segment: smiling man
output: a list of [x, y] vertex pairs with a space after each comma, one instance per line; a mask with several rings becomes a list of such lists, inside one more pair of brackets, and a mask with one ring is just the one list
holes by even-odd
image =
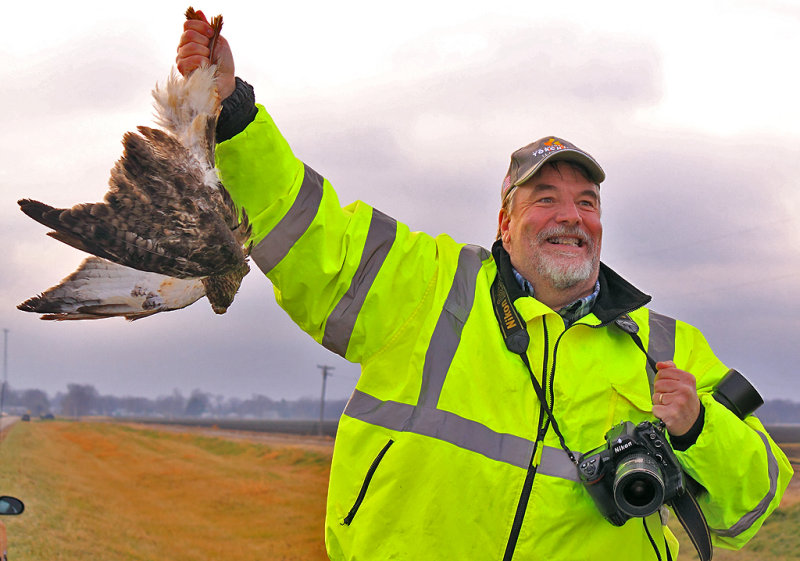
[[[547, 137], [516, 151], [512, 156], [512, 163], [503, 185], [502, 204], [499, 219], [499, 234], [515, 268], [533, 285], [538, 287], [537, 297], [555, 309], [594, 292], [599, 270], [602, 232], [599, 184], [604, 178], [604, 173], [595, 161], [564, 140]], [[559, 146], [558, 151], [544, 152], [545, 148]]]
[[[788, 461], [755, 417], [739, 419], [711, 395], [729, 369], [716, 358], [699, 330], [646, 308], [650, 298], [599, 261], [602, 238], [600, 187], [606, 175], [591, 155], [562, 139], [549, 136], [515, 152], [502, 187], [497, 239], [491, 250], [413, 231], [360, 200], [342, 208], [330, 183], [295, 156], [249, 85], [233, 76], [233, 58], [227, 42], [221, 37], [213, 54], [225, 98], [218, 126], [217, 165], [223, 182], [236, 203], [248, 213], [252, 227], [252, 258], [274, 285], [277, 300], [297, 324], [323, 346], [362, 366], [362, 375], [339, 423], [330, 475], [325, 536], [328, 555], [335, 560], [495, 560], [676, 559], [678, 543], [666, 525], [666, 509], [657, 507], [618, 526], [604, 517], [580, 477], [578, 457], [603, 445], [607, 431], [620, 422], [664, 421], [666, 434], [657, 446], [674, 448], [675, 462], [702, 487], [696, 495], [716, 545], [737, 549], [749, 540], [777, 505], [792, 473]], [[187, 21], [180, 41], [177, 64], [184, 75], [209, 60], [210, 26], [200, 21]]]

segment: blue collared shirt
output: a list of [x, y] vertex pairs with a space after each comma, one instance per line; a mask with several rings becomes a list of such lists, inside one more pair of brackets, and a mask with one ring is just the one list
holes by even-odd
[[[566, 325], [568, 326], [590, 313], [599, 293], [600, 285], [598, 280], [595, 284], [594, 291], [585, 297], [581, 298], [558, 310], [557, 313], [563, 318]], [[513, 274], [522, 289], [530, 296], [535, 298], [532, 284], [519, 273], [516, 269], [512, 267]]]

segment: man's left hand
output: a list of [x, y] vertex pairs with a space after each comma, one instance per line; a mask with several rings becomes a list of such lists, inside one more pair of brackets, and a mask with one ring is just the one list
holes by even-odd
[[674, 436], [681, 436], [690, 430], [700, 414], [700, 403], [696, 387], [696, 381], [693, 375], [677, 368], [672, 360], [656, 363], [657, 373], [654, 383], [653, 406], [652, 413], [664, 422], [670, 434]]

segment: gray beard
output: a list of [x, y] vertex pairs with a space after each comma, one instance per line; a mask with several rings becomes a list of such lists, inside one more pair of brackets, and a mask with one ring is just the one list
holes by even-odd
[[539, 275], [550, 280], [554, 288], [558, 290], [563, 290], [571, 288], [590, 279], [598, 265], [599, 255], [592, 241], [586, 237], [579, 228], [556, 227], [540, 232], [537, 238], [539, 243], [546, 243], [546, 239], [557, 236], [578, 234], [588, 246], [591, 257], [579, 263], [563, 263], [547, 255], [536, 254], [534, 258], [536, 270]]
[[571, 264], [555, 263], [549, 257], [539, 256], [536, 260], [536, 268], [539, 275], [550, 280], [554, 288], [561, 290], [569, 289], [583, 282], [587, 281], [595, 270], [596, 259], [587, 259], [580, 263]]

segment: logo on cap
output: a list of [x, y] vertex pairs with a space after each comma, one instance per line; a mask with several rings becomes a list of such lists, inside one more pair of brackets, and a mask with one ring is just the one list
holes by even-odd
[[535, 157], [562, 150], [568, 147], [556, 138], [552, 137], [541, 144], [541, 147], [535, 147], [531, 155]]

